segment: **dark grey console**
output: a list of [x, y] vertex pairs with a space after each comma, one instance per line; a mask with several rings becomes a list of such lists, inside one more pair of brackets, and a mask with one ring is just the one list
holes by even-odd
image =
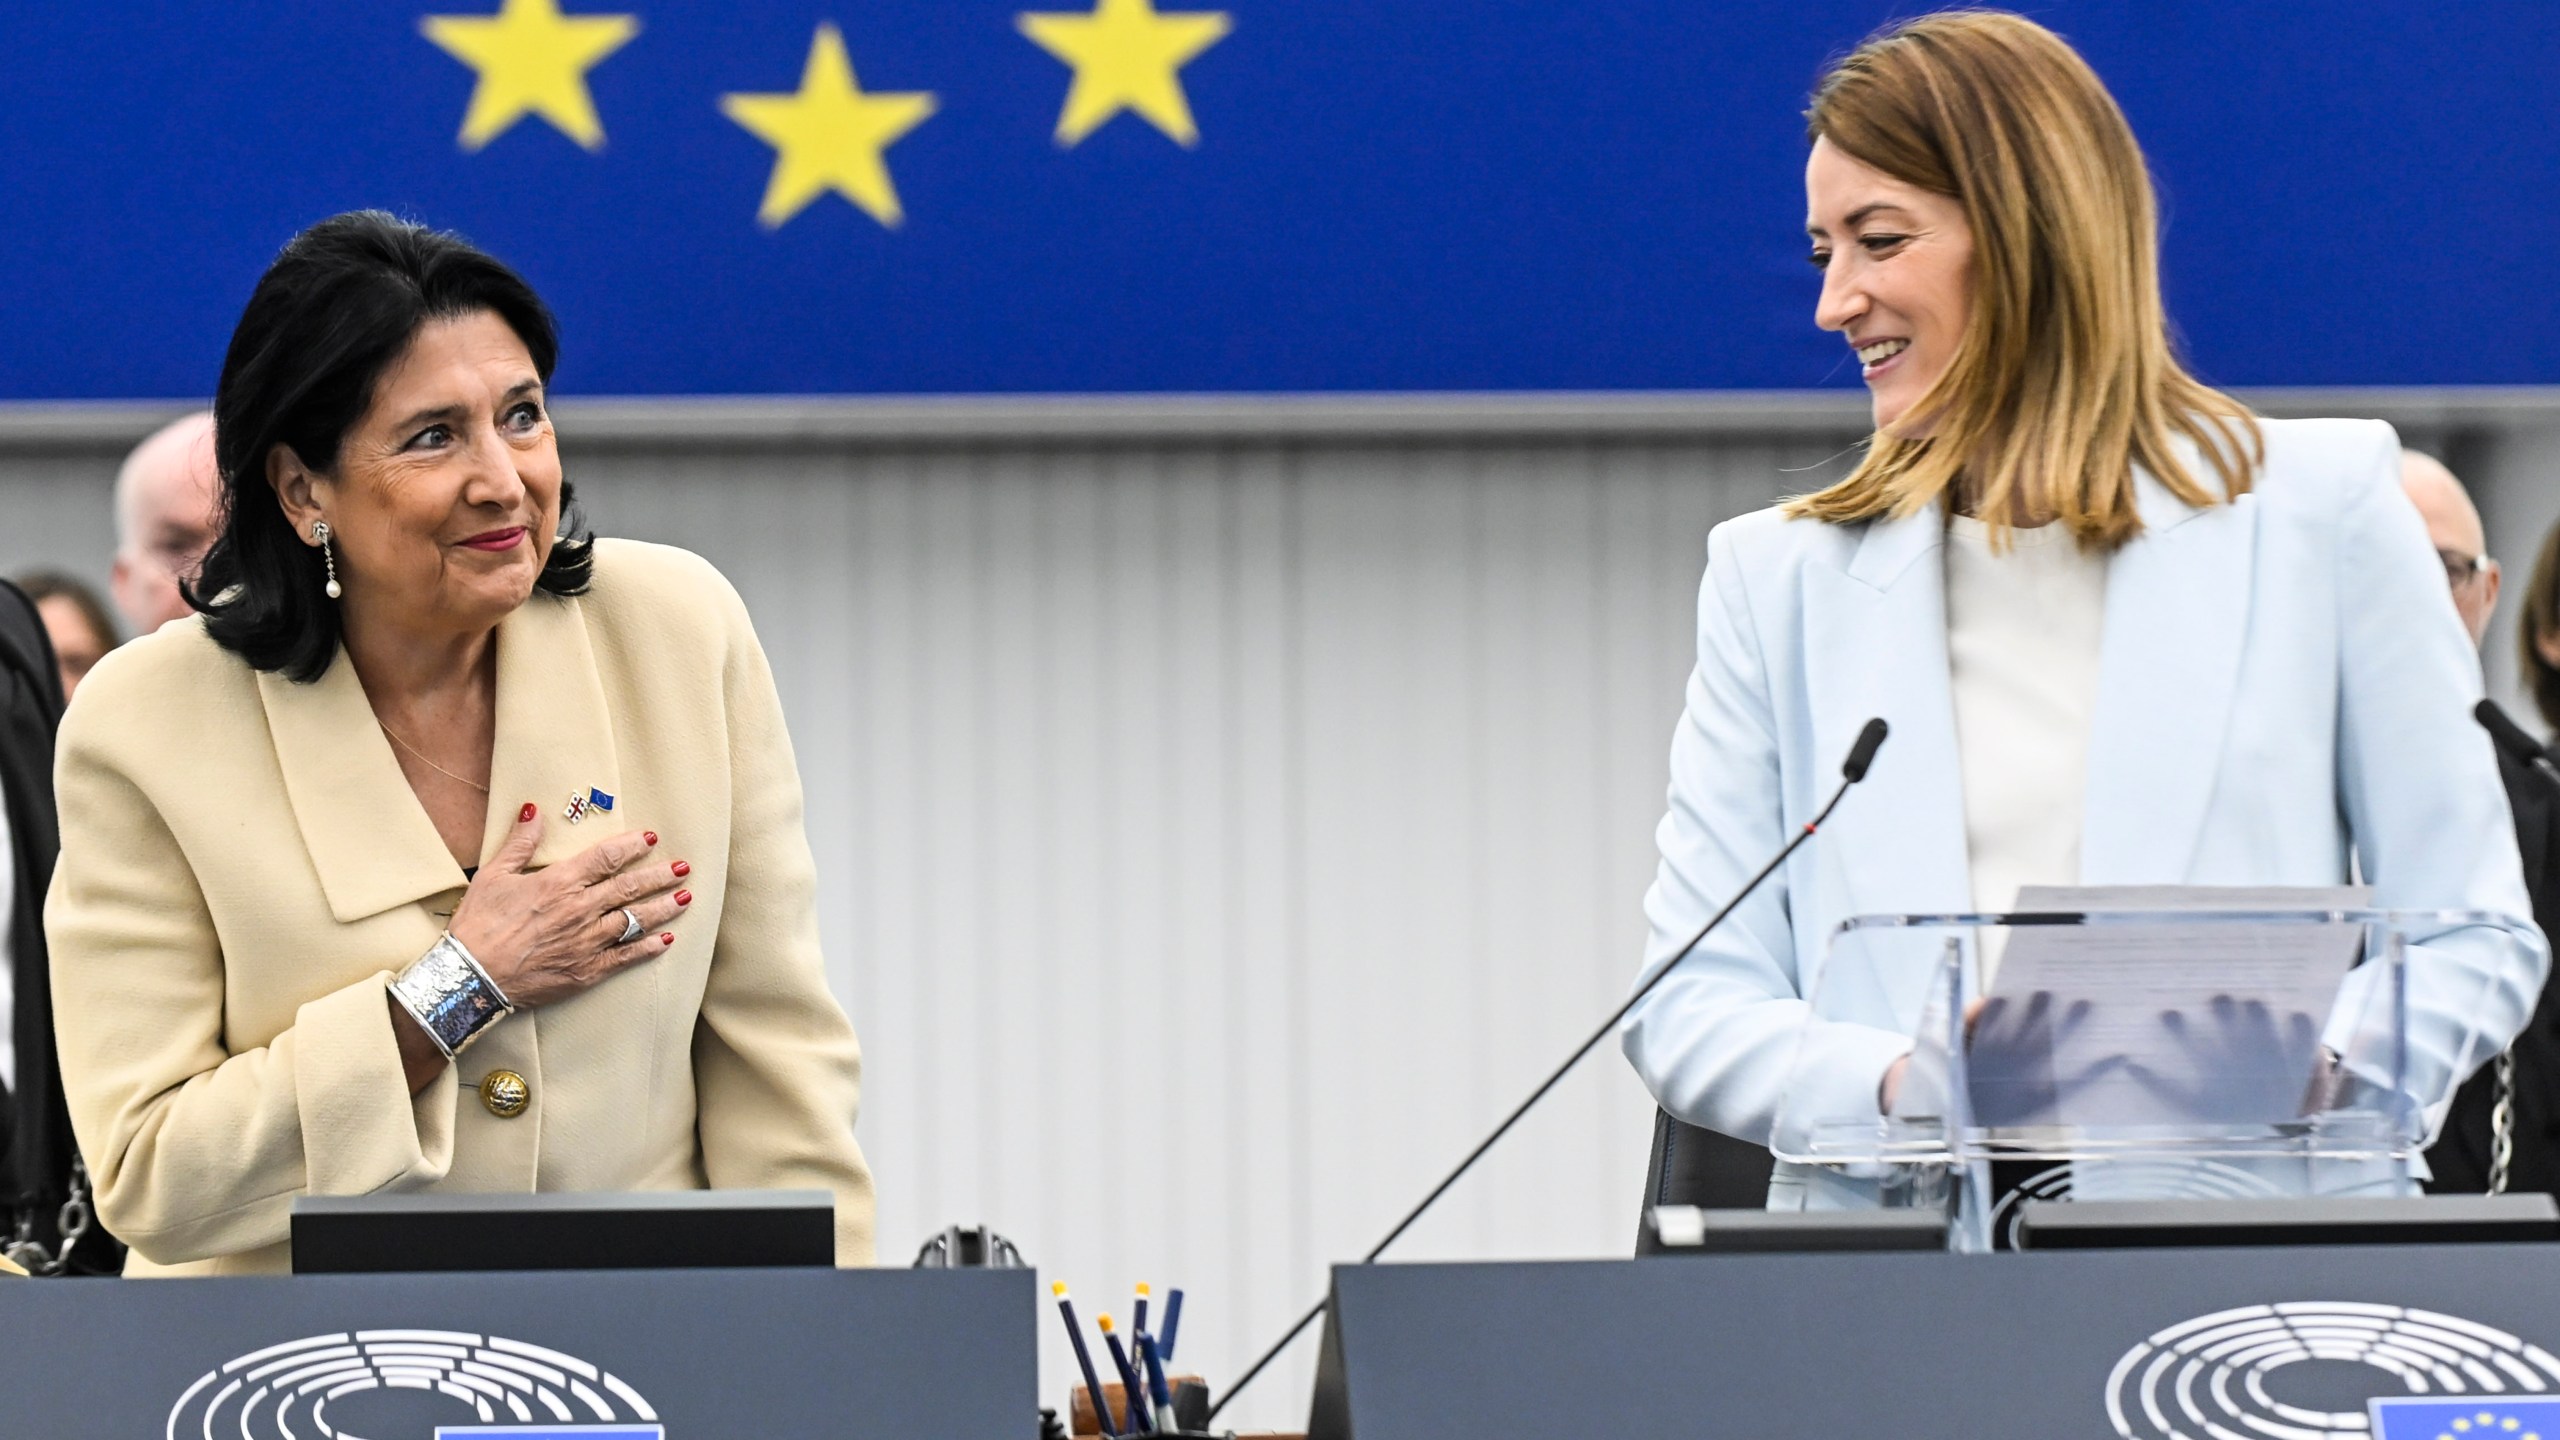
[[466, 1440], [481, 1433], [516, 1440], [835, 1440], [868, 1434], [919, 1440], [1004, 1440], [1036, 1434], [1034, 1276], [1029, 1270], [852, 1271], [778, 1269], [385, 1275], [187, 1280], [16, 1281], [0, 1285], [0, 1434], [64, 1440], [159, 1440], [170, 1436], [257, 1440]]
[[590, 1193], [416, 1193], [295, 1199], [291, 1214], [293, 1264], [297, 1274], [522, 1270], [720, 1268], [833, 1265], [836, 1247], [833, 1196], [814, 1190], [690, 1190]]
[[1310, 1440], [1481, 1440], [1481, 1436], [1742, 1437], [1892, 1436], [1897, 1440], [1983, 1440], [1987, 1437], [2175, 1437], [2364, 1434], [2370, 1408], [2378, 1435], [2454, 1433], [2434, 1407], [2464, 1421], [2463, 1433], [2560, 1435], [2560, 1243], [2102, 1250], [2004, 1254], [1729, 1254], [1631, 1262], [1337, 1267]]

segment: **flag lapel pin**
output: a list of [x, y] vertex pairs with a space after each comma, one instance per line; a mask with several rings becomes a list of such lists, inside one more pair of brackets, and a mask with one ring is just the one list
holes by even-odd
[[571, 824], [579, 823], [591, 812], [611, 813], [615, 805], [615, 796], [600, 789], [590, 787], [584, 794], [572, 793], [563, 811], [564, 818]]

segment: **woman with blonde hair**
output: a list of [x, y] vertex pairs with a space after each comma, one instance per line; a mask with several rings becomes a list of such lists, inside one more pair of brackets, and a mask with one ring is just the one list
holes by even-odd
[[[1815, 322], [1848, 342], [1872, 394], [1876, 434], [1856, 471], [1832, 487], [1715, 528], [1698, 607], [1697, 660], [1673, 742], [1658, 877], [1648, 895], [1648, 980], [1822, 803], [1869, 717], [1888, 720], [1892, 741], [1850, 804], [1643, 1001], [1623, 1030], [1624, 1051], [1671, 1116], [1766, 1144], [1782, 1095], [1806, 1114], [1873, 1117], [1897, 1089], [1912, 1043], [1895, 1017], [1807, 1028], [1808, 999], [1831, 930], [1855, 913], [2005, 911], [2032, 884], [2342, 885], [2356, 872], [2381, 907], [2530, 913], [2491, 748], [2469, 718], [2480, 673], [2418, 519], [2399, 493], [2397, 437], [2379, 422], [2264, 420], [2187, 374], [2173, 353], [2159, 287], [2156, 211], [2140, 148], [2097, 75], [2056, 35], [2014, 14], [1962, 10], [1898, 24], [1830, 68], [1808, 110], [1807, 227], [1822, 282]], [[2464, 1068], [2506, 1043], [2539, 989], [2545, 954], [2518, 950], [2495, 976]], [[1873, 1189], [1831, 1173], [1781, 1165], [1769, 1192], [1772, 1208], [1873, 1203]]]

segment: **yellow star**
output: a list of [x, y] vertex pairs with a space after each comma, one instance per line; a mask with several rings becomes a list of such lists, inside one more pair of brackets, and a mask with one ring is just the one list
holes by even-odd
[[860, 90], [839, 31], [830, 23], [819, 24], [797, 94], [728, 94], [721, 99], [722, 113], [776, 149], [776, 162], [757, 218], [767, 229], [778, 228], [825, 192], [833, 189], [884, 226], [894, 228], [903, 222], [903, 211], [884, 160], [885, 149], [937, 111], [937, 98], [928, 92], [863, 94]]
[[423, 18], [420, 29], [428, 39], [479, 74], [458, 140], [463, 150], [477, 151], [528, 114], [537, 114], [585, 149], [597, 150], [605, 141], [584, 74], [638, 34], [638, 18], [630, 15], [562, 16], [556, 0], [504, 0], [495, 17], [436, 15]]
[[1233, 22], [1226, 12], [1157, 13], [1151, 0], [1096, 0], [1096, 10], [1088, 14], [1023, 13], [1016, 23], [1023, 34], [1076, 71], [1055, 133], [1058, 144], [1071, 148], [1123, 110], [1133, 110], [1186, 148], [1195, 144], [1199, 135], [1177, 71], [1231, 31]]

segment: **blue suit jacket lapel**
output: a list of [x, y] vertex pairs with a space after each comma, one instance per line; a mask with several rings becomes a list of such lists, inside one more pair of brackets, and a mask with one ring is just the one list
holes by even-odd
[[2108, 578], [2099, 687], [2090, 738], [2081, 868], [2085, 884], [2186, 883], [2215, 787], [2238, 682], [2248, 624], [2257, 508], [2253, 498], [2197, 510], [2178, 500], [2148, 473], [2135, 472], [2145, 530], [2113, 558]]
[[1934, 506], [1907, 518], [1870, 521], [1846, 569], [1811, 568], [1805, 597], [1806, 669], [1818, 792], [1829, 792], [1837, 763], [1870, 717], [1887, 719], [1892, 733], [1868, 777], [1842, 806], [1821, 843], [1850, 907], [1844, 914], [1960, 911], [1970, 907], [1970, 879], [1948, 668], [1942, 556], [1944, 520]]

